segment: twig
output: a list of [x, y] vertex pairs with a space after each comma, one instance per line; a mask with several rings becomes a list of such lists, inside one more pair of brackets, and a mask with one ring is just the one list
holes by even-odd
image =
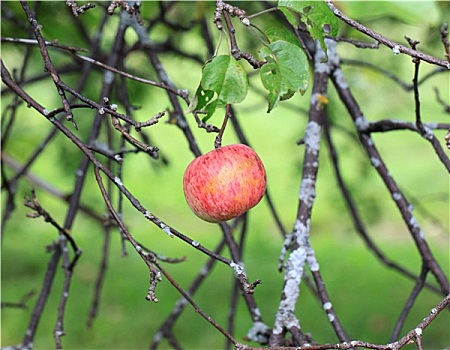
[[[360, 131], [369, 133], [384, 132], [400, 130], [407, 130], [414, 131], [420, 133], [417, 127], [416, 123], [400, 120], [386, 119], [375, 121], [368, 121], [360, 127]], [[450, 123], [424, 123], [423, 125], [425, 129], [432, 130], [439, 130], [446, 129], [450, 128]]]
[[72, 269], [75, 264], [77, 259], [78, 259], [82, 252], [78, 247], [75, 241], [68, 231], [59, 225], [47, 211], [43, 209], [39, 202], [34, 190], [32, 190], [32, 195], [31, 200], [29, 197], [25, 197], [25, 201], [24, 205], [29, 208], [35, 211], [35, 213], [25, 215], [30, 218], [34, 218], [43, 217], [46, 222], [48, 222], [58, 230], [58, 232], [62, 234], [70, 243], [74, 251], [75, 255], [74, 261], [70, 264]]
[[425, 284], [426, 278], [429, 271], [425, 265], [422, 265], [422, 270], [420, 275], [417, 279], [414, 288], [413, 288], [409, 297], [403, 309], [395, 326], [392, 334], [390, 338], [390, 343], [396, 340], [399, 336], [406, 319], [409, 312], [413, 306], [415, 301], [419, 295]]
[[27, 305], [26, 304], [28, 300], [36, 294], [36, 290], [32, 290], [27, 293], [17, 302], [1, 302], [1, 308], [14, 308], [27, 309]]
[[450, 62], [442, 60], [432, 56], [423, 53], [409, 48], [405, 46], [392, 41], [378, 33], [366, 27], [354, 20], [344, 15], [341, 11], [336, 8], [330, 0], [325, 0], [330, 9], [333, 11], [334, 15], [346, 23], [350, 26], [376, 40], [387, 47], [393, 50], [394, 54], [402, 53], [406, 54], [410, 56], [427, 62], [431, 64], [437, 65], [445, 68], [450, 69]]
[[[158, 148], [154, 146], [147, 145], [142, 142], [131, 136], [128, 130], [122, 126], [118, 118], [114, 116], [110, 116], [112, 117], [112, 124], [115, 129], [121, 133], [123, 137], [127, 140], [133, 145], [145, 152], [152, 155], [153, 157], [157, 157], [154, 154], [158, 152]], [[165, 112], [159, 113], [148, 121], [146, 122], [139, 122], [135, 124], [136, 131], [140, 131], [142, 127], [144, 127], [156, 124], [160, 118], [164, 115]], [[104, 96], [103, 102], [107, 105], [108, 109], [114, 110], [117, 108], [109, 105], [109, 99]], [[104, 114], [104, 110], [100, 108], [100, 114]]]
[[227, 104], [224, 118], [222, 126], [218, 134], [215, 139], [214, 145], [215, 149], [216, 149], [220, 148], [222, 143], [222, 139], [225, 129], [227, 125], [228, 119], [231, 118], [231, 111], [230, 113], [231, 105], [229, 104]]
[[[173, 235], [209, 256], [213, 257], [219, 261], [229, 266], [234, 262], [212, 252], [204, 247], [196, 241], [191, 239], [180, 232], [162, 222], [161, 220], [146, 209], [129, 191], [122, 182], [121, 179], [116, 176], [98, 160], [97, 160], [88, 147], [60, 122], [56, 119], [52, 119], [51, 122], [70, 140], [86, 155], [87, 163], [91, 162], [94, 166], [102, 171], [121, 191], [133, 206], [140, 212], [150, 221], [159, 227], [163, 231], [171, 236]], [[18, 96], [24, 99], [31, 107], [35, 109], [43, 115], [45, 108], [27, 95], [12, 79], [9, 73], [1, 60], [1, 74], [3, 82], [16, 92]]]
[[[361, 236], [368, 248], [372, 251], [382, 264], [397, 271], [410, 279], [417, 280], [418, 277], [402, 266], [387, 258], [370, 237], [365, 226], [352, 196], [343, 178], [339, 164], [338, 154], [332, 140], [330, 130], [330, 125], [325, 125], [325, 136], [338, 185], [353, 220], [354, 225], [357, 232]], [[434, 286], [427, 283], [425, 285], [430, 289], [436, 292], [440, 291]], [[411, 124], [415, 127], [414, 123]]]
[[34, 17], [28, 5], [25, 1], [21, 0], [21, 4], [24, 10], [31, 25], [31, 27], [36, 38], [37, 39], [41, 54], [46, 68], [49, 72], [53, 80], [61, 99], [64, 109], [66, 113], [66, 120], [71, 121], [75, 129], [78, 129], [77, 125], [72, 112], [68, 101], [63, 90], [60, 85], [61, 80], [56, 70], [53, 65], [46, 46], [45, 41], [42, 36], [41, 33], [42, 26], [39, 25], [37, 21]]
[[[51, 42], [49, 41], [44, 41], [45, 45], [48, 47], [53, 47], [73, 52], [79, 51], [84, 52], [88, 52], [88, 50], [84, 48], [74, 47], [75, 46], [70, 46], [59, 44], [57, 40], [55, 40]], [[1, 42], [12, 43], [31, 45], [38, 45], [39, 43], [37, 40], [33, 39], [15, 38], [5, 37], [1, 37]], [[78, 56], [77, 54], [74, 55]]]
[[392, 349], [395, 350], [401, 349], [405, 345], [409, 343], [413, 338], [420, 339], [424, 329], [431, 324], [431, 323], [437, 316], [441, 312], [450, 305], [450, 294], [447, 294], [443, 300], [436, 305], [436, 307], [432, 308], [428, 316], [425, 317], [414, 329], [410, 331], [403, 337], [397, 342], [393, 344]]
[[22, 348], [31, 348], [33, 345], [34, 338], [36, 334], [37, 328], [40, 320], [43, 315], [43, 312], [51, 290], [54, 280], [59, 261], [62, 253], [58, 245], [54, 247], [53, 254], [49, 261], [43, 283], [40, 292], [39, 297], [36, 303], [31, 317], [23, 339], [21, 345]]
[[262, 66], [268, 62], [265, 61], [259, 61], [253, 57], [250, 53], [247, 53], [240, 50], [235, 36], [235, 30], [231, 21], [229, 13], [226, 11], [224, 11], [223, 14], [227, 28], [230, 39], [231, 50], [230, 51], [232, 56], [237, 60], [244, 58], [254, 69], [258, 69]]
[[[148, 57], [158, 76], [160, 81], [169, 86], [174, 87], [174, 86], [157, 55], [154, 51], [149, 49], [152, 44], [148, 36], [148, 33], [138, 26], [135, 22], [131, 21], [131, 26], [135, 31], [143, 48], [144, 52]], [[187, 122], [179, 101], [173, 93], [167, 91], [168, 96], [174, 110], [174, 117], [177, 125], [183, 132], [189, 144], [191, 151], [196, 157], [202, 154]], [[189, 105], [189, 100], [186, 98], [187, 105]]]
[[219, 30], [222, 30], [223, 26], [221, 16], [228, 14], [233, 17], [237, 16], [240, 20], [245, 26], [249, 26], [251, 24], [247, 16], [246, 18], [246, 12], [238, 7], [230, 5], [226, 3], [221, 0], [216, 0], [216, 9], [214, 13], [214, 17], [213, 21], [216, 25]]
[[[267, 188], [264, 196], [269, 206], [270, 211], [278, 228], [282, 237], [286, 237], [286, 230], [283, 225], [276, 209], [268, 188]], [[231, 105], [230, 111], [231, 115], [230, 119], [236, 134], [239, 140], [239, 142], [248, 145], [250, 145], [248, 140], [243, 131], [236, 115], [235, 109]]]
[[[50, 223], [57, 228], [61, 235], [60, 235], [58, 243], [60, 251], [62, 252], [63, 266], [65, 277], [59, 305], [57, 319], [54, 331], [55, 340], [57, 349], [62, 349], [61, 338], [65, 333], [64, 330], [63, 322], [66, 302], [68, 298], [73, 269], [81, 254], [81, 250], [77, 246], [74, 240], [69, 233], [54, 220], [47, 211], [42, 208], [36, 196], [34, 191], [32, 191], [32, 199], [26, 197], [24, 205], [32, 209], [37, 213], [31, 214], [27, 214], [27, 217], [34, 218], [42, 216], [46, 222]], [[73, 248], [75, 255], [72, 261], [70, 261], [68, 250], [66, 247], [66, 241], [69, 241]]]
[[448, 294], [450, 287], [447, 277], [435, 259], [428, 245], [423, 232], [412, 212], [412, 207], [400, 190], [397, 184], [390, 174], [370, 135], [364, 132], [364, 126], [368, 124], [358, 104], [350, 90], [337, 60], [335, 64], [335, 68], [331, 77], [335, 87], [341, 99], [353, 120], [358, 131], [360, 140], [367, 153], [372, 165], [376, 170], [384, 182], [400, 212], [403, 219], [411, 234], [422, 257], [439, 284], [443, 294]]
[[204, 312], [195, 302], [188, 293], [181, 288], [176, 282], [158, 262], [154, 261], [155, 266], [159, 269], [166, 278], [177, 290], [193, 307], [196, 313], [200, 314], [203, 318], [233, 343], [236, 348], [242, 348], [242, 345], [230, 334], [222, 327], [211, 317]]
[[[419, 72], [420, 60], [416, 58], [413, 58], [414, 68], [413, 87], [414, 95], [416, 122], [417, 129], [423, 134], [425, 131], [422, 123], [420, 109], [420, 101], [418, 85], [418, 78]], [[406, 35], [405, 38], [413, 50], [416, 50], [416, 46], [419, 44], [419, 41], [414, 40], [410, 38]]]
[[[403, 81], [393, 73], [381, 67], [371, 63], [347, 58], [341, 58], [341, 64], [344, 65], [348, 64], [354, 66], [366, 67], [383, 75], [392, 80], [406, 91], [410, 91], [413, 90], [413, 84], [409, 84]], [[440, 73], [448, 74], [448, 69], [440, 67], [438, 67], [426, 74], [417, 82], [419, 86], [432, 77], [437, 74], [442, 74]]]
[[444, 112], [448, 114], [450, 114], [450, 103], [449, 105], [448, 101], [444, 101], [440, 96], [439, 91], [437, 87], [434, 87], [434, 90], [436, 95], [436, 99], [444, 108]]
[[83, 61], [88, 62], [104, 69], [120, 75], [132, 80], [140, 82], [144, 84], [150, 85], [152, 86], [159, 87], [179, 96], [184, 99], [188, 97], [189, 92], [186, 90], [177, 89], [167, 84], [150, 80], [135, 76], [129, 73], [122, 71], [118, 69], [86, 56], [78, 55], [80, 54], [72, 53], [75, 57]]
[[344, 42], [349, 43], [353, 45], [358, 48], [369, 49], [378, 49], [379, 47], [379, 43], [380, 42], [376, 41], [372, 43], [364, 42], [348, 38], [344, 37], [338, 37], [334, 40], [336, 40], [336, 42]]
[[[175, 323], [188, 303], [186, 299], [183, 297], [176, 302], [174, 307], [164, 323], [160, 327], [158, 331], [155, 334], [150, 345], [150, 349], [156, 350], [157, 347], [162, 339], [165, 338], [169, 339], [173, 337], [172, 329]], [[217, 262], [217, 260], [211, 257], [207, 261], [201, 269], [196, 278], [194, 278], [186, 292], [189, 296], [193, 297], [198, 289], [206, 279], [214, 266]], [[225, 240], [222, 240], [214, 251], [217, 254], [221, 254], [221, 253], [225, 246]]]
[[[363, 348], [381, 350], [399, 350], [414, 339], [420, 342], [423, 331], [426, 327], [430, 325], [439, 314], [450, 305], [450, 294], [449, 294], [433, 308], [431, 310], [428, 316], [425, 317], [418, 325], [399, 340], [393, 343], [383, 344], [377, 344], [356, 340], [348, 341], [335, 344], [307, 345], [301, 347], [301, 350], [316, 350], [339, 349]], [[299, 350], [299, 347], [272, 347], [271, 350]], [[254, 348], [248, 348], [253, 350]]]
[[441, 41], [444, 47], [445, 52], [445, 56], [446, 56], [448, 61], [450, 62], [450, 44], [448, 40], [449, 31], [448, 30], [448, 23], [443, 23], [441, 29]]
[[322, 128], [325, 116], [324, 110], [326, 103], [327, 83], [335, 53], [334, 44], [331, 40], [326, 39], [329, 58], [328, 63], [321, 62], [325, 54], [318, 43], [316, 46], [314, 82], [310, 107], [309, 119], [305, 134], [305, 152], [302, 173], [302, 178], [296, 222], [292, 233], [286, 236], [281, 256], [290, 248], [290, 253], [285, 265], [283, 293], [279, 306], [272, 335], [268, 344], [272, 347], [277, 347], [282, 345], [285, 332], [291, 332], [293, 345], [300, 346], [306, 346], [310, 343], [300, 331], [300, 323], [295, 314], [295, 307], [299, 293], [305, 262], [309, 266], [315, 281], [319, 297], [331, 323], [340, 341], [348, 341], [349, 339], [341, 325], [331, 303], [319, 270], [319, 266], [309, 240], [311, 215], [316, 193], [316, 185], [319, 163], [319, 152]]
[[73, 14], [76, 18], [79, 14], [83, 14], [88, 10], [95, 7], [95, 4], [88, 3], [81, 6], [78, 6], [75, 0], [66, 0], [66, 5], [71, 8]]
[[106, 204], [111, 215], [117, 223], [122, 233], [126, 235], [127, 239], [132, 245], [145, 263], [148, 266], [150, 274], [150, 287], [146, 299], [151, 301], [158, 302], [158, 298], [156, 297], [155, 292], [156, 285], [161, 279], [159, 271], [155, 268], [154, 263], [156, 261], [151, 255], [143, 251], [142, 247], [137, 243], [132, 235], [131, 235], [112, 205], [109, 197], [104, 186], [99, 170], [96, 166], [94, 169], [97, 182], [102, 195]]
[[112, 15], [117, 7], [122, 7], [130, 16], [131, 17], [135, 16], [137, 23], [142, 26], [144, 23], [140, 16], [140, 2], [134, 1], [132, 1], [133, 5], [131, 6], [127, 3], [130, 1], [120, 0], [113, 0], [107, 9], [107, 14]]
[[[34, 185], [44, 190], [54, 196], [66, 202], [70, 201], [69, 200], [69, 196], [63, 193], [56, 188], [51, 184], [47, 182], [43, 179], [32, 173], [25, 171], [22, 176], [23, 176]], [[1, 160], [9, 167], [17, 172], [16, 174], [21, 173], [25, 166], [19, 163], [8, 155], [2, 152], [1, 156]], [[103, 218], [96, 214], [93, 210], [84, 205], [80, 205], [79, 208], [80, 212], [85, 214], [97, 222], [102, 222]], [[16, 179], [20, 180], [20, 177]], [[16, 176], [13, 177], [16, 178]]]
[[104, 230], [104, 238], [102, 250], [102, 255], [98, 273], [95, 282], [94, 290], [94, 294], [89, 311], [87, 323], [87, 327], [91, 328], [94, 320], [97, 316], [100, 302], [101, 294], [106, 276], [106, 271], [108, 264], [108, 258], [110, 243], [110, 225], [105, 225]]

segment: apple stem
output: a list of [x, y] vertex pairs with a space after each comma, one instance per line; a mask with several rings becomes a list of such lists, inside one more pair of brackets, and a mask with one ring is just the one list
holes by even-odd
[[226, 110], [224, 120], [221, 129], [220, 129], [218, 134], [215, 139], [214, 145], [215, 149], [217, 149], [221, 147], [222, 141], [222, 137], [224, 132], [229, 118], [231, 118], [231, 104], [227, 104], [226, 106]]

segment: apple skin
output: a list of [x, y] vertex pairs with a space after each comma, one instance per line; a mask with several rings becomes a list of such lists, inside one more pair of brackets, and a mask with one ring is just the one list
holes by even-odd
[[208, 222], [215, 223], [226, 221], [241, 215], [256, 205], [262, 198], [266, 189], [266, 173], [263, 163], [256, 153], [248, 146], [241, 144], [232, 144], [215, 149], [193, 160], [188, 166], [184, 174], [183, 183], [184, 192], [187, 203], [193, 212], [200, 218]]

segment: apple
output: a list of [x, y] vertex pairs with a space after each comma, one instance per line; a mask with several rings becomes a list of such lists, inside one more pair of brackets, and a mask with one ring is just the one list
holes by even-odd
[[259, 203], [266, 191], [266, 174], [264, 166], [258, 155], [248, 146], [241, 144], [232, 144], [215, 149], [193, 160], [188, 166], [184, 174], [183, 183], [184, 192], [187, 203], [193, 212], [202, 219], [208, 222], [216, 223], [226, 221], [241, 215]]

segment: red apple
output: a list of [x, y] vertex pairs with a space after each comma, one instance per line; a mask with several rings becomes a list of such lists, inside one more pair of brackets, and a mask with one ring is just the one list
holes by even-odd
[[185, 197], [188, 205], [197, 216], [206, 221], [215, 223], [225, 221], [240, 216], [258, 203], [263, 197], [266, 187], [266, 174], [262, 161], [250, 147], [242, 144], [233, 144], [215, 149], [193, 160], [188, 166], [185, 172], [183, 182]]

